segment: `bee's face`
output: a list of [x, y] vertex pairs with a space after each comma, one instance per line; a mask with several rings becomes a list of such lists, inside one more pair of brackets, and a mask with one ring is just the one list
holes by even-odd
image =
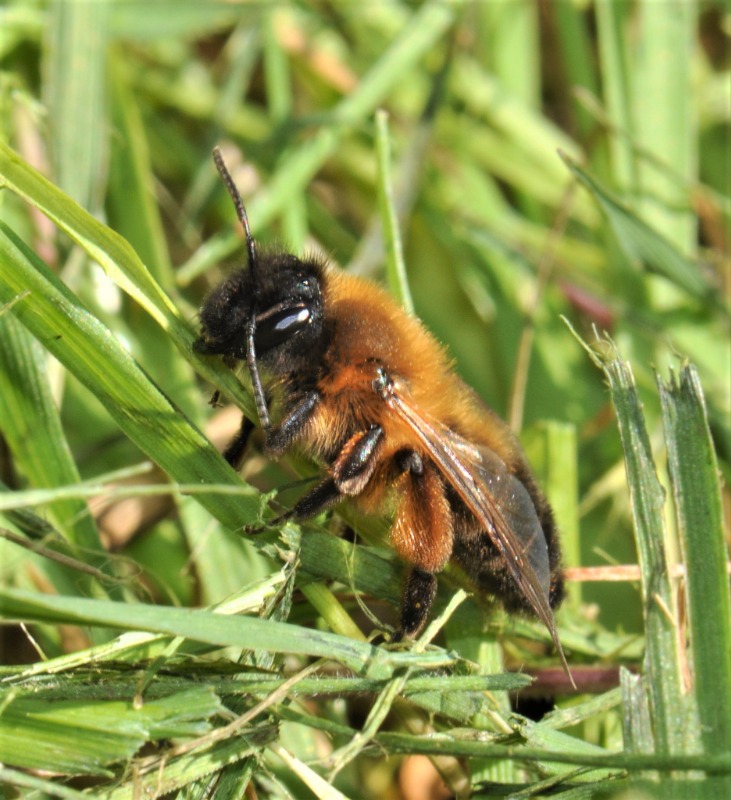
[[221, 354], [242, 360], [246, 359], [249, 328], [253, 321], [256, 355], [261, 361], [276, 368], [277, 364], [303, 355], [317, 343], [322, 331], [322, 268], [315, 262], [301, 260], [291, 255], [274, 253], [258, 258], [256, 279], [249, 270], [240, 270], [234, 273], [208, 296], [201, 310], [201, 335], [195, 344], [195, 350], [205, 354]]

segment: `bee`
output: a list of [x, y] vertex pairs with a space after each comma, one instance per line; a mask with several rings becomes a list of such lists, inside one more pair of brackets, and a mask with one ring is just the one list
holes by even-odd
[[[396, 553], [409, 567], [402, 595], [400, 621], [394, 640], [415, 637], [426, 624], [436, 592], [438, 575], [453, 559], [479, 589], [496, 597], [508, 611], [534, 615], [544, 623], [568, 672], [552, 613], [564, 596], [558, 537], [551, 508], [535, 482], [518, 442], [505, 423], [457, 376], [444, 349], [417, 319], [407, 313], [380, 286], [336, 270], [315, 257], [301, 258], [280, 250], [258, 251], [240, 195], [217, 147], [213, 159], [234, 203], [245, 234], [249, 265], [232, 273], [206, 297], [200, 313], [201, 333], [194, 346], [200, 354], [223, 356], [227, 364], [247, 363], [267, 455], [276, 458], [295, 446], [324, 467], [324, 478], [285, 515], [303, 521], [348, 498], [366, 515], [395, 509], [389, 538]], [[244, 416], [241, 429], [223, 455], [236, 468], [253, 424]]]

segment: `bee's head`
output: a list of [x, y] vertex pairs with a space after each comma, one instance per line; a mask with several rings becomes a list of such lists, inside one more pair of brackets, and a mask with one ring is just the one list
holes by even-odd
[[254, 352], [258, 360], [276, 372], [278, 364], [309, 353], [315, 348], [322, 332], [323, 303], [322, 298], [323, 267], [314, 260], [302, 260], [290, 254], [274, 252], [257, 256], [255, 269], [237, 270], [212, 291], [205, 300], [200, 312], [201, 335], [195, 344], [195, 349], [202, 354], [220, 354], [243, 360], [248, 358], [250, 336], [253, 332]]
[[203, 354], [217, 354], [246, 361], [251, 377], [260, 420], [264, 428], [269, 427], [269, 418], [259, 372], [259, 361], [273, 374], [280, 377], [293, 376], [306, 365], [323, 345], [323, 303], [324, 267], [313, 258], [302, 260], [290, 254], [273, 251], [258, 255], [255, 242], [250, 232], [247, 215], [240, 196], [217, 148], [213, 152], [214, 161], [233, 200], [246, 235], [249, 268], [236, 271], [211, 292], [204, 302], [200, 313], [201, 334], [194, 344], [196, 351]]

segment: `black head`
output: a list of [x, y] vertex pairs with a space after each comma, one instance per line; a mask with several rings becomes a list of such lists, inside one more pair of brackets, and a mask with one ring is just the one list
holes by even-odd
[[320, 343], [323, 335], [323, 306], [322, 293], [324, 277], [323, 266], [313, 259], [302, 260], [290, 254], [272, 251], [259, 255], [250, 232], [245, 209], [231, 177], [216, 147], [214, 151], [214, 160], [233, 199], [246, 234], [249, 268], [235, 271], [208, 295], [201, 309], [201, 335], [193, 346], [201, 354], [218, 354], [246, 361], [250, 372], [261, 423], [265, 428], [269, 426], [269, 419], [258, 370], [259, 362], [272, 373], [279, 376], [293, 373], [309, 359]]
[[299, 355], [304, 356], [316, 346], [322, 331], [322, 291], [323, 269], [319, 263], [309, 260], [302, 260], [290, 254], [275, 252], [258, 256], [258, 273], [241, 269], [231, 274], [208, 295], [200, 311], [201, 335], [194, 345], [197, 351], [204, 354], [219, 354], [247, 361], [249, 332], [253, 327], [253, 344], [257, 360], [274, 372], [278, 372], [277, 365], [282, 361], [289, 361]]

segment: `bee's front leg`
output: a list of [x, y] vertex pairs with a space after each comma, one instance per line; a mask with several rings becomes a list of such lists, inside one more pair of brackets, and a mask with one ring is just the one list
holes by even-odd
[[305, 395], [283, 419], [275, 426], [265, 430], [265, 451], [272, 456], [279, 456], [292, 446], [303, 433], [307, 423], [311, 418], [321, 400], [320, 393], [314, 390]]
[[240, 427], [236, 435], [231, 439], [223, 453], [225, 460], [231, 465], [233, 469], [238, 470], [241, 466], [250, 435], [254, 429], [254, 423], [250, 421], [247, 417], [242, 416]]

